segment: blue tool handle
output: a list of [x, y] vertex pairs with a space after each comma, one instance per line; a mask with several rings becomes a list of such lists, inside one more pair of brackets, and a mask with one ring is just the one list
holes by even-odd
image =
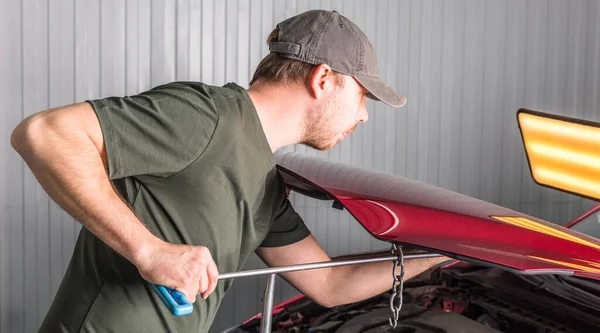
[[161, 299], [165, 305], [166, 305], [170, 312], [176, 316], [180, 316], [190, 314], [193, 310], [193, 305], [189, 303], [183, 294], [173, 289], [167, 288], [161, 285], [157, 285], [150, 283], [149, 284]]

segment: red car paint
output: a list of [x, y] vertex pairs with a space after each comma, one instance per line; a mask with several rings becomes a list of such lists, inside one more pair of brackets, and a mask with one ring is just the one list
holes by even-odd
[[[462, 260], [485, 265], [494, 264], [522, 274], [548, 273], [584, 276], [600, 280], [600, 241], [596, 239], [537, 218], [454, 192], [401, 177], [296, 153], [277, 155], [279, 170], [287, 185], [295, 191], [321, 199], [328, 199], [336, 201], [348, 210], [372, 236], [382, 240], [423, 248]], [[517, 222], [509, 223], [492, 217], [507, 217]]]
[[[306, 297], [306, 296], [301, 294], [287, 300], [274, 306], [272, 311], [273, 315], [281, 313], [285, 308], [288, 305], [296, 302]], [[260, 313], [244, 321], [242, 325], [244, 325], [253, 320], [262, 318], [262, 313]]]

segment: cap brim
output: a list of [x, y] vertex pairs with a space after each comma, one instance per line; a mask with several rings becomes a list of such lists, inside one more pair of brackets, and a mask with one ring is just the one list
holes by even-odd
[[384, 103], [390, 106], [398, 108], [404, 106], [407, 101], [406, 97], [399, 94], [390, 87], [385, 83], [376, 77], [358, 76], [353, 77], [366, 89], [369, 91], [368, 97], [374, 100], [382, 101]]

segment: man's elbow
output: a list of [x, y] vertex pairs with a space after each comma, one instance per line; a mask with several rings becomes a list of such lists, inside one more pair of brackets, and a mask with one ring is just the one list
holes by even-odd
[[343, 302], [340, 297], [337, 296], [335, 292], [330, 292], [328, 293], [320, 293], [311, 298], [313, 301], [326, 308], [331, 308], [342, 305], [348, 304], [348, 302]]
[[19, 153], [23, 158], [35, 150], [37, 146], [43, 142], [43, 134], [48, 131], [44, 129], [47, 127], [47, 121], [43, 112], [41, 112], [28, 117], [16, 126], [12, 132], [10, 139], [11, 145], [15, 151]]
[[319, 296], [321, 297], [313, 298], [311, 299], [319, 305], [326, 308], [332, 308], [342, 304], [337, 304], [337, 303], [327, 299], [325, 297]]

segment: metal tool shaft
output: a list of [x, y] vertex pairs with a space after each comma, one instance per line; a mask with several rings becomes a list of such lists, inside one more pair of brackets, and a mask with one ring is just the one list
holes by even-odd
[[272, 324], [272, 315], [273, 305], [274, 291], [276, 278], [276, 274], [271, 274], [267, 276], [267, 280], [264, 297], [264, 304], [261, 321], [260, 330], [261, 333], [270, 333]]
[[[265, 305], [272, 307], [273, 291], [272, 283], [274, 286], [275, 274], [324, 268], [376, 262], [392, 261], [398, 258], [395, 254], [378, 257], [360, 258], [341, 260], [340, 259], [331, 261], [303, 264], [272, 268], [258, 269], [222, 274], [218, 276], [218, 280], [265, 275], [269, 275], [267, 290], [265, 292]], [[192, 304], [188, 302], [183, 294], [179, 291], [158, 285], [150, 284], [150, 286], [174, 315], [179, 316], [186, 315], [192, 312], [193, 308]], [[403, 256], [406, 259], [427, 258], [438, 257], [442, 255], [431, 253], [422, 253]], [[268, 321], [271, 321], [271, 310], [269, 309]], [[262, 320], [266, 320], [265, 315]]]
[[[343, 266], [375, 262], [394, 261], [398, 256], [386, 255], [387, 256], [378, 257], [355, 259], [339, 260], [335, 260], [323, 262], [303, 264], [297, 265], [269, 268], [250, 270], [220, 274], [218, 278], [220, 280], [230, 279], [235, 278], [257, 276], [275, 274], [297, 271], [309, 270], [339, 266]], [[421, 254], [404, 255], [404, 259], [430, 258], [442, 256], [440, 254], [432, 253], [425, 253]]]

